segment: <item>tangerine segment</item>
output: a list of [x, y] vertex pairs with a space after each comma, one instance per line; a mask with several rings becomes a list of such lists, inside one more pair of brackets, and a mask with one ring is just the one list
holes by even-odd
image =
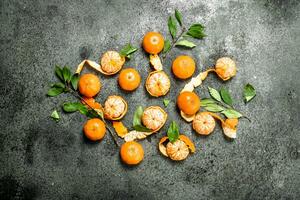
[[192, 124], [193, 128], [198, 134], [203, 135], [208, 135], [212, 133], [216, 125], [215, 120], [209, 113], [205, 112], [197, 113], [194, 119]]
[[127, 128], [126, 128], [122, 122], [118, 121], [113, 121], [113, 126], [116, 132], [119, 137], [124, 138], [125, 136], [128, 132]]
[[167, 118], [167, 114], [163, 109], [158, 106], [150, 106], [144, 110], [142, 117], [142, 122], [147, 128], [152, 130], [154, 131], [158, 131], [165, 123]]
[[167, 94], [170, 88], [170, 80], [166, 73], [162, 71], [154, 71], [149, 74], [146, 81], [146, 89], [149, 93], [151, 95], [155, 97], [157, 97], [162, 96]]
[[79, 88], [79, 92], [84, 96], [87, 97], [92, 97], [99, 93], [99, 92], [101, 88], [101, 84], [100, 80], [96, 75], [92, 74], [85, 74], [81, 76], [78, 83]]
[[87, 107], [89, 110], [90, 108], [95, 109], [102, 109], [102, 107], [100, 103], [96, 102], [94, 98], [83, 97], [83, 100], [81, 100], [81, 103], [85, 105], [89, 105]]
[[188, 137], [184, 135], [180, 135], [179, 138], [179, 140], [184, 141], [182, 142], [186, 142], [185, 143], [191, 151], [193, 153], [194, 153], [196, 149], [194, 144]]
[[120, 96], [114, 95], [108, 97], [104, 104], [104, 113], [106, 118], [112, 120], [118, 120], [122, 118], [126, 114], [127, 110], [127, 104], [125, 100]]
[[143, 41], [143, 45], [142, 43], [144, 50], [148, 53], [153, 54], [157, 54], [161, 52], [164, 46], [164, 39], [162, 35], [160, 33], [156, 32], [149, 32], [144, 36]]
[[125, 62], [125, 57], [122, 57], [118, 52], [114, 51], [107, 51], [107, 52], [103, 54], [100, 63], [101, 63], [101, 67], [102, 71], [108, 75], [116, 74], [117, 72], [121, 70], [122, 67]]
[[236, 70], [237, 72], [236, 65], [236, 64], [231, 58], [227, 57], [222, 57], [217, 60], [215, 68], [215, 71], [220, 78], [225, 81], [236, 75]]
[[94, 118], [89, 120], [88, 120], [84, 126], [84, 133], [87, 138], [93, 141], [96, 141], [102, 139], [104, 137], [106, 130], [105, 123], [99, 119], [98, 118]]
[[188, 91], [185, 91], [180, 93], [177, 99], [177, 104], [180, 110], [184, 112], [184, 113], [188, 115], [192, 115], [196, 113], [200, 108], [200, 99], [196, 93]]
[[172, 70], [174, 74], [177, 78], [184, 79], [190, 78], [194, 73], [195, 71], [196, 66], [195, 62], [192, 57], [184, 55], [180, 55], [182, 56], [178, 56], [173, 62], [172, 66]]
[[132, 68], [126, 68], [128, 69], [123, 69], [120, 74], [118, 80], [120, 87], [124, 90], [128, 91], [132, 91], [136, 89], [140, 85], [141, 79], [140, 75], [137, 70], [136, 70]]
[[167, 144], [166, 149], [167, 154], [172, 160], [179, 161], [186, 159], [189, 154], [189, 150], [188, 147], [185, 142], [180, 140], [176, 140], [174, 143], [170, 142]]
[[120, 154], [122, 161], [126, 164], [130, 165], [134, 165], [138, 164], [143, 160], [144, 156], [144, 151], [142, 145], [134, 141], [124, 143], [121, 147]]

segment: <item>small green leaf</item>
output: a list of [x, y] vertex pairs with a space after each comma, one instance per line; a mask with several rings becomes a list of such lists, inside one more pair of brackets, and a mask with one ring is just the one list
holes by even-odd
[[65, 84], [64, 84], [60, 82], [54, 84], [52, 84], [51, 87], [61, 88], [65, 88]]
[[51, 119], [52, 118], [56, 121], [57, 121], [61, 118], [60, 117], [58, 113], [57, 110], [54, 110], [51, 115]]
[[232, 106], [233, 102], [233, 101], [229, 92], [226, 88], [222, 87], [224, 88], [221, 88], [220, 93], [223, 100], [226, 104]]
[[172, 16], [170, 16], [168, 20], [168, 25], [169, 31], [173, 39], [176, 38], [177, 31], [177, 27], [176, 22]]
[[73, 74], [71, 78], [71, 84], [74, 90], [77, 90], [78, 86], [79, 76], [78, 74]]
[[90, 118], [99, 118], [99, 116], [102, 120], [102, 116], [99, 115], [98, 112], [92, 109], [90, 110], [88, 110], [88, 111], [85, 115]]
[[224, 114], [227, 118], [237, 118], [242, 117], [242, 114], [235, 110], [231, 109], [227, 109], [225, 110], [224, 110], [220, 113]]
[[62, 70], [57, 64], [55, 67], [55, 73], [60, 80], [63, 81], [64, 81]]
[[200, 24], [193, 24], [188, 30], [187, 34], [195, 38], [199, 39], [203, 39], [206, 35], [204, 33], [204, 26]]
[[187, 40], [182, 40], [178, 41], [175, 45], [177, 46], [181, 46], [189, 48], [193, 48], [197, 46], [194, 44], [194, 43]]
[[170, 49], [171, 48], [171, 44], [169, 40], [167, 40], [169, 39], [165, 40], [164, 44], [163, 53], [167, 53]]
[[170, 102], [170, 100], [166, 99], [164, 99], [163, 102], [165, 106], [166, 108]]
[[66, 102], [68, 103], [64, 103], [63, 106], [63, 110], [66, 112], [75, 112], [79, 110], [83, 107], [85, 107], [84, 105], [78, 102]]
[[82, 106], [78, 106], [78, 111], [82, 114], [87, 115], [88, 111], [88, 108], [82, 104], [80, 105]]
[[182, 25], [182, 15], [176, 8], [175, 10], [175, 16], [177, 20], [180, 25], [181, 27]]
[[223, 107], [216, 104], [209, 104], [203, 107], [208, 111], [215, 112], [220, 112], [224, 110], [224, 108]]
[[167, 133], [169, 140], [169, 141], [173, 143], [174, 142], [178, 139], [179, 135], [179, 127], [175, 121], [173, 121], [170, 125], [168, 130]]
[[64, 88], [54, 87], [52, 87], [52, 88], [48, 90], [47, 95], [52, 97], [56, 96], [60, 94], [64, 91]]
[[137, 48], [134, 47], [129, 43], [127, 44], [122, 48], [120, 52], [119, 52], [121, 56], [127, 57], [129, 59], [131, 58], [131, 54], [135, 52], [136, 50], [137, 52]]
[[244, 99], [246, 103], [248, 102], [256, 96], [256, 91], [254, 87], [250, 84], [249, 83], [244, 86], [243, 96], [244, 94]]
[[204, 98], [206, 99], [201, 99], [201, 103], [200, 101], [201, 105], [202, 106], [206, 106], [210, 104], [215, 104], [216, 102], [216, 101], [210, 98]]
[[151, 130], [143, 126], [141, 120], [143, 114], [143, 110], [142, 106], [138, 106], [134, 114], [133, 121], [133, 127], [136, 131], [151, 132]]
[[66, 65], [63, 69], [62, 74], [63, 72], [63, 77], [65, 81], [66, 82], [70, 82], [71, 76], [71, 71], [70, 70]]
[[221, 102], [221, 98], [220, 94], [216, 89], [209, 87], [208, 88], [209, 92], [211, 96], [211, 97], [220, 102]]

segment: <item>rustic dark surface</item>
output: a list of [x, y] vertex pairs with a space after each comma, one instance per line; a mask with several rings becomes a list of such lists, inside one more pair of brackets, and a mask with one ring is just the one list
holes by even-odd
[[[0, 22], [1, 26], [0, 39], [1, 48], [0, 57], [1, 66], [0, 99], [1, 110], [0, 129], [0, 199], [273, 199], [299, 199], [300, 193], [299, 130], [300, 112], [300, 65], [300, 0], [248, 0], [232, 1], [226, 0], [214, 1], [210, 0], [126, 1], [107, 0], [99, 1], [20, 1], [0, 0]], [[50, 84], [57, 80], [53, 72], [54, 64], [69, 65], [74, 70], [83, 57], [88, 57], [92, 60], [98, 60], [101, 54], [110, 49], [120, 50], [123, 44], [130, 42], [138, 47], [145, 32], [154, 30], [161, 32], [168, 37], [167, 18], [176, 8], [183, 12], [185, 25], [195, 22], [203, 23], [206, 27], [207, 39], [197, 42], [198, 46], [192, 50], [175, 49], [164, 63], [165, 71], [170, 75], [172, 83], [171, 91], [166, 97], [172, 101], [166, 110], [169, 114], [168, 122], [175, 120], [180, 123], [181, 131], [193, 139], [198, 151], [185, 161], [176, 163], [161, 156], [157, 149], [158, 139], [165, 135], [167, 126], [155, 135], [141, 142], [145, 150], [145, 160], [138, 166], [130, 168], [123, 165], [120, 161], [117, 148], [108, 133], [100, 143], [90, 143], [83, 138], [82, 127], [87, 119], [78, 113], [74, 114], [62, 114], [60, 104], [74, 98], [65, 94], [54, 99], [45, 96]], [[234, 97], [237, 108], [251, 118], [252, 123], [241, 120], [238, 129], [238, 138], [232, 142], [225, 140], [219, 126], [210, 137], [199, 137], [191, 130], [191, 125], [186, 123], [179, 117], [175, 102], [179, 89], [187, 82], [175, 80], [170, 70], [171, 60], [181, 54], [191, 55], [196, 59], [198, 72], [214, 64], [217, 58], [228, 55], [236, 60], [239, 69], [237, 77], [223, 84], [215, 75], [210, 75], [201, 88], [197, 88], [196, 92], [202, 97], [208, 96], [206, 86], [218, 88], [222, 86], [229, 88]], [[162, 105], [163, 98], [150, 98], [142, 85], [133, 93], [124, 93], [118, 87], [116, 80], [117, 76], [107, 77], [100, 75], [104, 87], [96, 99], [102, 103], [109, 94], [121, 94], [129, 103], [129, 111], [124, 120], [127, 125], [131, 124], [135, 106]], [[125, 66], [135, 67], [141, 74], [144, 82], [150, 70], [146, 54], [140, 49]], [[257, 97], [246, 106], [242, 101], [242, 86], [250, 81], [257, 90]], [[61, 120], [57, 123], [48, 117], [55, 108], [61, 113]]]

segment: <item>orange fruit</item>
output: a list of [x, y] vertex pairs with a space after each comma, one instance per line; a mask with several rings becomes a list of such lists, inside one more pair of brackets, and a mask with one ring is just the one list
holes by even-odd
[[177, 99], [177, 104], [180, 110], [184, 112], [185, 114], [192, 115], [196, 113], [200, 108], [200, 98], [193, 92], [185, 91], [181, 93], [180, 94]]
[[118, 80], [120, 87], [124, 90], [128, 91], [132, 91], [136, 89], [140, 85], [141, 79], [140, 75], [137, 70], [136, 70], [132, 68], [126, 68], [128, 69], [123, 69], [120, 74]]
[[164, 39], [162, 35], [160, 33], [156, 32], [149, 32], [144, 36], [142, 45], [143, 45], [144, 50], [148, 53], [153, 54], [157, 54], [161, 52], [164, 46]]
[[119, 71], [120, 71], [125, 62], [125, 57], [121, 56], [118, 52], [114, 51], [107, 51], [107, 52], [103, 54], [100, 61], [101, 65], [101, 70], [103, 74], [107, 75], [111, 75], [115, 74]]
[[87, 138], [93, 141], [96, 141], [102, 139], [104, 137], [106, 130], [106, 128], [104, 122], [97, 118], [93, 118], [93, 119], [88, 120], [84, 126], [84, 133]]
[[85, 74], [81, 76], [78, 83], [79, 89], [79, 91], [83, 96], [88, 97], [92, 97], [96, 95], [100, 90], [101, 88], [101, 84], [100, 80], [96, 75], [92, 74]]
[[134, 141], [130, 141], [125, 143], [121, 146], [120, 155], [123, 162], [129, 165], [135, 165], [139, 163], [143, 160], [144, 156], [144, 151], [142, 145]]
[[180, 55], [182, 56], [178, 56], [173, 62], [172, 66], [172, 70], [174, 74], [177, 78], [184, 79], [190, 78], [194, 73], [195, 71], [196, 66], [195, 62], [192, 57], [184, 55]]

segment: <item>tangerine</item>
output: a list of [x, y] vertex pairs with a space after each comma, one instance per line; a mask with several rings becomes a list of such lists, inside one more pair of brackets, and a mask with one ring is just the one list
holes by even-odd
[[177, 78], [184, 79], [190, 78], [194, 73], [195, 71], [196, 66], [195, 62], [192, 57], [184, 55], [180, 55], [182, 56], [178, 56], [173, 62], [172, 66], [172, 70], [174, 74]]
[[193, 92], [185, 91], [181, 93], [180, 94], [177, 99], [177, 104], [180, 110], [184, 112], [186, 114], [190, 115], [194, 115], [200, 108], [200, 99], [197, 94], [196, 94]]
[[123, 162], [129, 165], [134, 165], [138, 164], [143, 160], [144, 156], [144, 151], [142, 145], [137, 142], [133, 141], [130, 141], [125, 143], [121, 146], [120, 155]]
[[132, 68], [126, 68], [128, 69], [123, 69], [120, 74], [118, 80], [120, 87], [124, 90], [128, 91], [132, 91], [136, 89], [140, 85], [141, 79], [140, 75], [137, 70], [136, 70]]
[[96, 75], [92, 74], [85, 74], [81, 76], [78, 83], [79, 88], [79, 92], [84, 96], [87, 97], [91, 97], [95, 96], [99, 92], [101, 88], [101, 84], [100, 80]]
[[104, 136], [106, 131], [105, 123], [101, 120], [97, 118], [93, 118], [93, 119], [88, 120], [84, 126], [84, 133], [87, 138], [93, 141], [101, 140]]
[[161, 52], [164, 46], [164, 39], [162, 35], [160, 33], [156, 32], [149, 32], [144, 36], [143, 41], [143, 47], [146, 52], [152, 54], [157, 54]]

